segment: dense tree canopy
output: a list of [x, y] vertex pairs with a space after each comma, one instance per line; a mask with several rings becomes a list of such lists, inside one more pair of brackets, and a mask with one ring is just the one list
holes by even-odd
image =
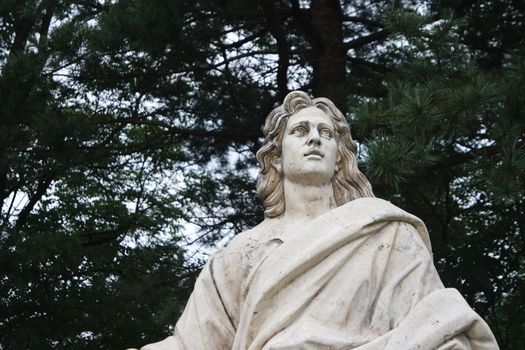
[[114, 0], [1, 0], [0, 5], [0, 197], [2, 201], [0, 228], [0, 349], [105, 349], [124, 348], [158, 340], [168, 333], [182, 311], [207, 252], [262, 220], [262, 208], [255, 195], [256, 152], [261, 140], [260, 128], [267, 114], [290, 90], [299, 89], [331, 99], [346, 113], [359, 147], [362, 170], [371, 180], [376, 194], [423, 218], [430, 231], [436, 265], [446, 285], [457, 288], [490, 325], [503, 350], [525, 348], [525, 254], [525, 3], [517, 0], [460, 1], [228, 0]]

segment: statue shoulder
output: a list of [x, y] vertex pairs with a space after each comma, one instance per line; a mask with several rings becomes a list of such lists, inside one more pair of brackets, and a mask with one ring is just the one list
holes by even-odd
[[359, 212], [375, 214], [376, 213], [394, 213], [403, 216], [406, 212], [389, 201], [380, 198], [374, 197], [365, 197], [361, 198], [355, 199], [345, 205], [353, 206], [353, 209]]
[[418, 217], [406, 211], [387, 201], [380, 199], [376, 199], [382, 202], [383, 207], [383, 211], [382, 215], [388, 219], [404, 223], [404, 227], [412, 227], [418, 233], [419, 237], [423, 242], [426, 248], [431, 255], [432, 251], [431, 243], [428, 231], [424, 222]]
[[338, 208], [341, 212], [341, 214], [352, 220], [361, 220], [368, 223], [383, 222], [403, 222], [413, 226], [420, 236], [429, 252], [431, 252], [431, 245], [429, 235], [426, 227], [422, 220], [400, 208], [388, 201], [374, 197], [372, 198], [362, 198], [356, 199]]
[[415, 216], [398, 207], [392, 203], [386, 200], [374, 197], [370, 198], [358, 198], [338, 208], [342, 212], [352, 213], [349, 217], [361, 219], [368, 219], [373, 222], [378, 221], [405, 221], [414, 224], [418, 224], [422, 221]]
[[236, 286], [229, 289], [238, 290], [251, 271], [252, 267], [257, 265], [260, 260], [268, 253], [270, 247], [266, 238], [271, 226], [265, 221], [251, 229], [237, 234], [227, 246], [217, 251], [211, 258], [210, 265], [213, 265], [213, 273], [215, 278], [219, 281], [223, 280], [228, 282], [231, 286]]
[[253, 250], [259, 248], [271, 234], [273, 232], [274, 226], [273, 220], [265, 220], [260, 223], [254, 227], [246, 231], [244, 231], [236, 235], [223, 250], [224, 253], [243, 252]]

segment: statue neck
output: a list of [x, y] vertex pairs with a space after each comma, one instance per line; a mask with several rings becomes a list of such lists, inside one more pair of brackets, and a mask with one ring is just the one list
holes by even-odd
[[331, 182], [321, 185], [309, 185], [293, 183], [286, 179], [284, 179], [285, 212], [283, 218], [288, 221], [305, 221], [313, 219], [329, 211], [337, 206], [335, 200]]

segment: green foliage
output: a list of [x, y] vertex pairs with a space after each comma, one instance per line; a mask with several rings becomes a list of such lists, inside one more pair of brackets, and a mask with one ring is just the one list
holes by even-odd
[[[525, 188], [524, 149], [525, 111], [523, 101], [523, 52], [505, 37], [496, 45], [508, 45], [498, 59], [499, 66], [486, 67], [485, 55], [479, 52], [477, 44], [467, 41], [462, 33], [488, 29], [476, 20], [482, 5], [472, 7], [472, 13], [460, 18], [449, 17], [437, 26], [421, 27], [420, 36], [414, 33], [416, 26], [405, 36], [406, 43], [397, 49], [404, 62], [387, 78], [388, 94], [386, 98], [354, 106], [353, 111], [357, 134], [371, 135], [363, 144], [367, 173], [377, 185], [375, 191], [425, 220], [431, 234], [437, 266], [446, 285], [458, 288], [479, 313], [490, 323], [502, 348], [515, 349], [523, 347], [524, 337], [514, 332], [513, 322], [523, 325], [524, 304], [520, 298], [523, 293], [524, 264], [523, 253], [523, 193]], [[514, 30], [505, 35], [523, 37]], [[490, 2], [490, 8], [497, 2]], [[514, 310], [508, 310], [511, 303]]]

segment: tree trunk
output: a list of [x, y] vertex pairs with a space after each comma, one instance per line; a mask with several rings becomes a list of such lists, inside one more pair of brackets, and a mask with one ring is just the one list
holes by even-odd
[[346, 73], [346, 54], [343, 44], [343, 14], [339, 0], [313, 0], [310, 9], [310, 22], [315, 35], [311, 42], [312, 46], [313, 88], [313, 92], [316, 97], [320, 96], [330, 98], [340, 109], [345, 110], [346, 104], [346, 91], [345, 87]]

